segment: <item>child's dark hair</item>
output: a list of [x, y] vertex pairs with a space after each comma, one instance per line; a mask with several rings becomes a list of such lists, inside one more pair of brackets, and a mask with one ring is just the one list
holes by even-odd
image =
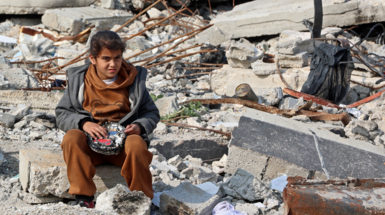
[[112, 31], [104, 30], [105, 31], [100, 31], [98, 32], [92, 37], [90, 47], [90, 54], [94, 56], [96, 58], [103, 48], [105, 48], [113, 50], [120, 50], [124, 52], [126, 46], [124, 42], [121, 39], [118, 34]]

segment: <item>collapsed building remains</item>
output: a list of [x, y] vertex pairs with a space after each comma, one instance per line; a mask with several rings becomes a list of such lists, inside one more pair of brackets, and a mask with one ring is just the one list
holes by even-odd
[[[384, 214], [383, 186], [385, 175], [385, 87], [384, 83], [385, 29], [384, 2], [377, 0], [285, 1], [177, 0], [74, 0], [63, 3], [47, 1], [28, 2], [0, 3], [0, 14], [35, 14], [39, 19], [39, 24], [21, 25], [23, 18], [15, 17], [0, 23], [0, 174], [0, 211], [4, 214], [50, 213], [69, 214], [219, 214], [224, 209], [245, 214], [362, 214], [369, 213]], [[135, 65], [144, 66], [148, 71], [146, 86], [160, 112], [161, 120], [151, 137], [150, 152], [154, 155], [150, 168], [153, 182], [154, 198], [150, 199], [141, 192], [128, 190], [119, 169], [109, 165], [97, 166], [94, 180], [98, 189], [95, 210], [73, 207], [64, 204], [75, 197], [68, 193], [67, 169], [61, 154], [60, 144], [65, 133], [56, 127], [54, 110], [68, 84], [65, 70], [87, 62], [90, 39], [97, 31], [106, 29], [117, 32], [127, 45], [123, 58]], [[314, 2], [323, 4], [321, 13], [314, 8]], [[317, 20], [322, 14], [321, 26]]]

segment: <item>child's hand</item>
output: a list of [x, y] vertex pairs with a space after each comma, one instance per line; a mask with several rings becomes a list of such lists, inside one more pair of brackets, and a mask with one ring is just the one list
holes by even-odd
[[83, 130], [89, 134], [95, 139], [103, 139], [103, 137], [107, 137], [108, 134], [106, 129], [103, 127], [95, 123], [87, 121], [88, 122], [85, 122], [83, 126]]
[[140, 127], [136, 124], [130, 124], [132, 125], [128, 125], [124, 131], [124, 133], [131, 135], [131, 134], [135, 134], [140, 135], [141, 133]]

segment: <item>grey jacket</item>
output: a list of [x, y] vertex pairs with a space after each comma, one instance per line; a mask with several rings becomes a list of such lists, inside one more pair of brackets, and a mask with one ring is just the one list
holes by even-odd
[[[79, 123], [87, 119], [92, 119], [92, 114], [83, 109], [84, 93], [84, 78], [90, 64], [86, 63], [85, 65], [77, 67], [71, 68], [67, 71], [68, 79], [68, 85], [64, 95], [55, 109], [57, 127], [65, 132], [71, 129], [81, 129]], [[123, 127], [133, 123], [138, 123], [143, 127], [147, 136], [152, 133], [160, 119], [159, 111], [148, 92], [145, 84], [146, 82], [147, 70], [142, 67], [136, 66], [138, 73], [133, 83], [128, 87], [129, 91], [129, 99], [131, 112], [124, 116], [119, 122]]]

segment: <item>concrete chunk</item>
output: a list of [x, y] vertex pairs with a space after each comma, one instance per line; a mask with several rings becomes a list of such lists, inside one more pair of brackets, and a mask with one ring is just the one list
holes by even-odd
[[228, 60], [229, 65], [234, 68], [242, 68], [247, 69], [251, 67], [251, 63], [252, 63], [259, 59], [263, 57], [263, 52], [259, 50], [252, 44], [247, 40], [242, 38], [238, 41], [231, 41], [231, 43], [229, 49], [226, 53], [226, 56]]
[[155, 103], [156, 105], [159, 110], [160, 115], [163, 116], [173, 112], [177, 110], [178, 110], [179, 106], [178, 105], [177, 98], [176, 96], [172, 96], [170, 97], [166, 97], [158, 99]]
[[261, 60], [258, 60], [251, 64], [252, 69], [255, 75], [267, 75], [276, 74], [277, 72], [277, 68], [275, 63], [265, 63]]
[[5, 125], [5, 126], [10, 128], [14, 126], [15, 121], [16, 117], [12, 115], [5, 113], [0, 113], [0, 125]]
[[173, 189], [167, 192], [161, 194], [160, 199], [160, 210], [162, 214], [179, 215], [179, 214], [200, 215], [212, 215], [212, 210], [219, 201], [220, 196], [210, 194], [193, 185], [186, 182]]
[[[228, 141], [221, 136], [203, 135], [181, 134], [169, 133], [171, 134], [159, 136], [152, 139], [150, 147], [156, 149], [163, 155], [168, 159], [169, 159], [177, 155], [181, 157], [186, 157], [188, 154], [196, 158], [200, 158], [203, 160], [207, 160], [215, 158], [220, 157], [224, 154], [227, 154], [228, 149], [227, 147]], [[180, 168], [184, 168], [181, 165]]]
[[118, 184], [113, 188], [105, 191], [98, 196], [96, 203], [97, 203], [95, 208], [98, 210], [105, 211], [115, 212], [119, 214], [127, 214], [146, 215], [150, 215], [151, 209], [150, 210], [151, 204], [151, 199], [145, 195], [142, 191], [130, 191], [125, 185]]
[[119, 16], [115, 16], [113, 11], [107, 9], [96, 7], [75, 7], [73, 8], [66, 8], [54, 9], [46, 10], [42, 18], [42, 23], [48, 28], [62, 32], [68, 33], [72, 35], [77, 35], [83, 30], [90, 24], [96, 25], [96, 29], [100, 30], [111, 27], [115, 24], [119, 24], [123, 23], [133, 17], [128, 12], [122, 11], [119, 12]]
[[[262, 155], [271, 158], [261, 166], [267, 169], [262, 175], [267, 173], [270, 168], [277, 177], [279, 173], [285, 173], [291, 165], [294, 169], [305, 170], [314, 170], [322, 172], [321, 166], [315, 146], [313, 136], [310, 132], [309, 128], [316, 133], [318, 138], [320, 151], [323, 156], [326, 168], [332, 177], [345, 178], [349, 177], [364, 178], [380, 178], [384, 177], [385, 167], [385, 149], [378, 147], [366, 142], [343, 138], [328, 131], [321, 129], [316, 125], [306, 124], [278, 116], [251, 109], [247, 109], [244, 115], [240, 118], [239, 126], [233, 131], [230, 145], [240, 149], [248, 151], [255, 156]], [[238, 168], [243, 168], [244, 154], [233, 155], [230, 148], [227, 166], [236, 164], [233, 160], [239, 160]], [[278, 161], [272, 164], [272, 160]]]
[[[278, 34], [285, 30], [289, 29], [297, 31], [307, 31], [308, 29], [302, 24], [302, 20], [307, 19], [312, 19], [314, 16], [314, 5], [313, 1], [301, 0], [274, 0], [268, 1], [260, 0], [257, 0], [238, 5], [233, 10], [221, 14], [211, 21], [214, 26], [224, 31], [231, 32], [231, 38], [235, 38], [252, 37], [266, 35], [273, 35]], [[367, 1], [361, 0], [355, 1], [341, 1], [341, 4], [335, 4], [334, 1], [323, 1], [323, 26], [348, 26], [368, 23], [385, 21], [385, 9], [384, 2], [380, 0]]]
[[[73, 195], [68, 194], [69, 184], [67, 176], [67, 168], [62, 156], [62, 152], [58, 150], [47, 150], [27, 149], [23, 149], [19, 151], [19, 156], [20, 164], [19, 162], [20, 181], [23, 189], [37, 196], [46, 196], [51, 194], [61, 198], [73, 198]], [[120, 174], [120, 168], [108, 165], [101, 165], [96, 167], [96, 174], [93, 179], [98, 191], [102, 192], [113, 187], [118, 183], [125, 184], [125, 179]]]
[[227, 183], [228, 186], [239, 194], [245, 199], [249, 201], [255, 201], [264, 199], [269, 197], [273, 197], [269, 190], [259, 178], [246, 171], [241, 169], [237, 169], [237, 170], [232, 177]]
[[[248, 83], [255, 92], [259, 89], [279, 87], [284, 88], [286, 87], [282, 82], [278, 74], [264, 75], [257, 75], [250, 69], [233, 68], [225, 64], [221, 69], [213, 71], [212, 75], [210, 80], [211, 88], [217, 95], [225, 95], [230, 97], [234, 95], [236, 87], [244, 83]], [[282, 76], [294, 90], [300, 91], [304, 82], [306, 81], [309, 73], [311, 72], [309, 67], [298, 69], [289, 69], [283, 72]]]
[[279, 65], [284, 68], [301, 68], [308, 65], [308, 53], [306, 52], [300, 52], [300, 53], [293, 55], [279, 55], [278, 57], [279, 61]]

